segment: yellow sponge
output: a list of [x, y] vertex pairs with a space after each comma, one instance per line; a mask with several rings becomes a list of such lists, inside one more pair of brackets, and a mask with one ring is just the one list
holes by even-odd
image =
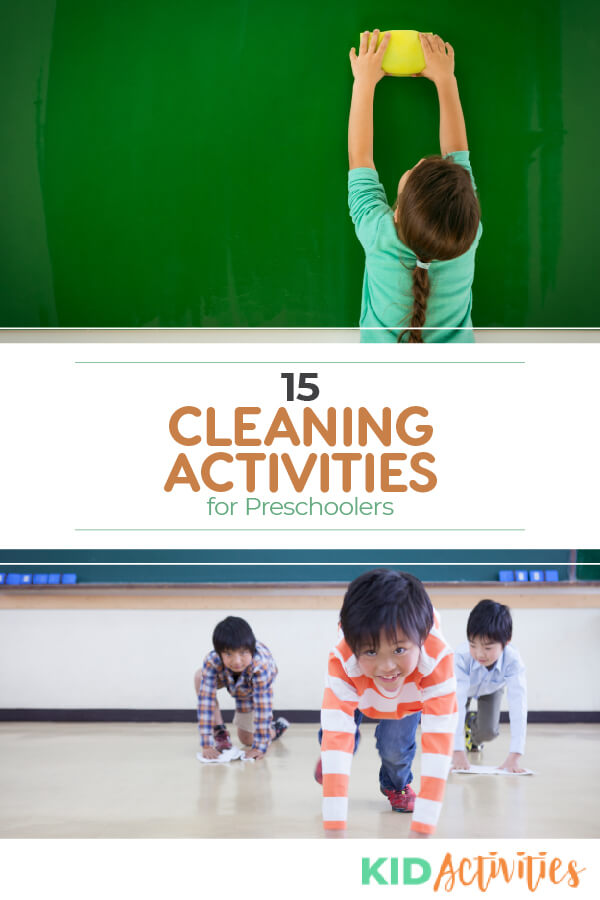
[[[417, 30], [392, 30], [389, 44], [383, 58], [382, 67], [386, 73], [396, 76], [407, 76], [420, 73], [425, 68], [425, 60]], [[378, 47], [383, 39], [385, 33], [382, 29], [378, 41]]]

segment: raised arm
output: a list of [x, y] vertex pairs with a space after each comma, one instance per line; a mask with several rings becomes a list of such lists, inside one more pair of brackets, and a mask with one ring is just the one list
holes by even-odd
[[451, 45], [445, 42], [437, 35], [430, 35], [419, 33], [425, 59], [425, 68], [420, 74], [435, 83], [438, 95], [440, 110], [440, 147], [442, 155], [457, 151], [467, 151], [468, 146], [465, 123], [456, 80], [454, 73], [454, 51]]
[[364, 167], [375, 169], [373, 158], [373, 99], [376, 85], [385, 74], [381, 66], [382, 60], [391, 36], [387, 31], [378, 49], [377, 42], [380, 31], [375, 29], [369, 43], [369, 32], [362, 32], [358, 56], [353, 46], [350, 52], [350, 59], [354, 80], [349, 120], [348, 139], [349, 169]]

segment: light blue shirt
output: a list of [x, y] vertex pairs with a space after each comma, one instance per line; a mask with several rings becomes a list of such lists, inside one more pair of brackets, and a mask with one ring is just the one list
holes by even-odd
[[511, 737], [509, 752], [524, 754], [527, 720], [527, 695], [525, 666], [517, 649], [508, 643], [491, 670], [477, 662], [470, 654], [468, 641], [456, 650], [454, 657], [457, 686], [458, 720], [454, 750], [464, 750], [464, 728], [467, 699], [495, 693], [506, 685]]
[[[384, 189], [375, 170], [361, 167], [350, 170], [348, 180], [350, 214], [354, 224], [357, 236], [365, 251], [365, 270], [363, 282], [360, 320], [361, 342], [397, 342], [399, 333], [410, 324], [413, 309], [412, 272], [416, 264], [416, 254], [399, 240], [394, 223], [393, 212], [388, 203]], [[468, 251], [456, 259], [432, 262], [428, 271], [432, 289], [427, 304], [425, 326], [422, 334], [424, 342], [473, 342], [471, 311], [476, 249], [482, 233], [482, 227], [480, 222], [475, 239]], [[457, 151], [447, 155], [472, 175], [468, 151]]]

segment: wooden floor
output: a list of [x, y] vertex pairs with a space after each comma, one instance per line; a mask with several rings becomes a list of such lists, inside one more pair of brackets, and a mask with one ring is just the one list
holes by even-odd
[[[196, 761], [197, 740], [194, 726], [178, 724], [12, 724], [0, 724], [0, 837], [125, 837], [314, 838], [323, 835], [320, 817], [320, 789], [311, 776], [318, 753], [315, 725], [293, 725], [261, 762], [206, 766]], [[600, 725], [531, 725], [524, 763], [540, 774], [526, 778], [450, 775], [437, 837], [530, 838], [600, 837]], [[349, 837], [403, 837], [408, 831], [411, 816], [391, 812], [386, 799], [378, 793], [378, 760], [373, 741], [374, 724], [366, 724], [350, 781]], [[508, 750], [508, 726], [504, 726], [500, 737], [471, 759], [482, 764], [500, 765]], [[418, 785], [418, 752], [414, 771]]]

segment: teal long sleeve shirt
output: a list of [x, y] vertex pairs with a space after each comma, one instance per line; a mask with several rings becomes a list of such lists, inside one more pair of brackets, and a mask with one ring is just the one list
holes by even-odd
[[[416, 264], [416, 254], [402, 243], [397, 236], [392, 211], [376, 171], [369, 168], [356, 168], [349, 172], [349, 208], [357, 236], [365, 251], [365, 264], [360, 321], [361, 342], [397, 342], [399, 333], [410, 324], [413, 304], [412, 285], [412, 270]], [[455, 259], [446, 261], [433, 261], [428, 271], [431, 283], [431, 292], [428, 300], [425, 327], [422, 333], [425, 342], [473, 342], [471, 311], [476, 249], [482, 233], [481, 222], [473, 243], [467, 252]], [[468, 170], [472, 176], [468, 151], [458, 151], [447, 155]]]

